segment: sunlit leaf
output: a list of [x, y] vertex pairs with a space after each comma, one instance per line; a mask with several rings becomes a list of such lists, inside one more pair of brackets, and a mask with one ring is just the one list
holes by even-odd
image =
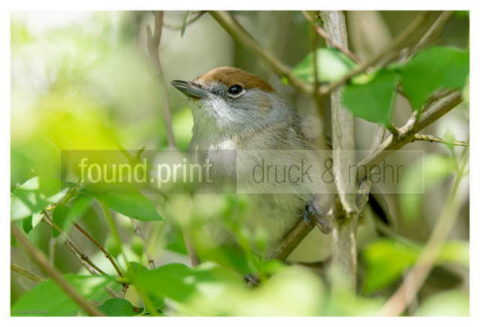
[[338, 80], [356, 67], [356, 64], [348, 57], [337, 49], [331, 48], [319, 48], [313, 53], [308, 54], [302, 61], [293, 68], [293, 73], [306, 82], [313, 83], [315, 79], [314, 76], [314, 57], [316, 58], [318, 70], [318, 80], [321, 82], [330, 82]]
[[27, 217], [34, 216], [32, 222], [32, 229], [39, 221], [38, 216], [50, 203], [46, 197], [38, 191], [39, 187], [38, 177], [35, 177], [28, 180], [15, 188], [11, 195], [11, 220], [19, 220]]
[[466, 241], [449, 241], [443, 245], [438, 259], [439, 262], [460, 264], [468, 267], [469, 263], [469, 243]]
[[[47, 280], [37, 285], [25, 294], [13, 305], [12, 312], [13, 316], [74, 316], [80, 309], [76, 303], [53, 281]], [[65, 278], [78, 292], [89, 300], [94, 301], [100, 301], [105, 299], [108, 295], [103, 288], [112, 282], [112, 278], [108, 276], [82, 276], [66, 275]]]
[[390, 115], [393, 104], [395, 88], [395, 84], [398, 79], [397, 75], [391, 71], [383, 70], [376, 73], [373, 78], [364, 83], [349, 83], [344, 89], [342, 99], [344, 106], [352, 112], [356, 116], [375, 123], [387, 124], [390, 120]]
[[414, 110], [419, 110], [433, 92], [442, 89], [462, 89], [466, 82], [469, 71], [469, 52], [453, 48], [443, 47], [431, 47], [420, 52], [402, 67], [399, 71], [401, 78], [402, 87]]

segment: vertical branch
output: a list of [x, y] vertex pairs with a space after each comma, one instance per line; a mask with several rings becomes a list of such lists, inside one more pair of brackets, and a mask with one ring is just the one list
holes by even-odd
[[[355, 199], [355, 184], [350, 180], [352, 167], [355, 167], [354, 140], [354, 116], [341, 105], [342, 88], [332, 90], [331, 97], [332, 123], [333, 167], [335, 182], [340, 201], [339, 208], [335, 213], [336, 223], [333, 232], [332, 266], [336, 275], [341, 283], [348, 282], [347, 288], [355, 289], [357, 257], [356, 240], [356, 225], [357, 207]], [[330, 42], [348, 50], [347, 34], [344, 13], [337, 11], [322, 12], [325, 30], [330, 36]]]
[[[176, 143], [172, 126], [171, 111], [167, 88], [161, 64], [159, 48], [162, 34], [163, 21], [164, 11], [156, 11], [154, 14], [154, 26], [153, 33], [150, 26], [147, 26], [147, 44], [150, 56], [154, 64], [159, 76], [161, 91], [163, 96], [165, 125], [169, 147], [172, 148], [176, 148]], [[184, 230], [184, 236], [186, 245], [189, 255], [193, 266], [199, 264], [198, 258], [190, 239]]]
[[17, 227], [12, 224], [11, 227], [11, 232], [23, 247], [27, 254], [44, 272], [48, 274], [53, 281], [56, 282], [59, 287], [85, 312], [90, 315], [97, 316], [104, 316], [97, 308], [74, 289], [62, 275], [59, 271], [54, 268], [49, 262], [48, 258], [39, 250], [35, 248], [25, 235], [19, 231]]
[[149, 53], [158, 75], [159, 79], [163, 102], [163, 111], [165, 127], [169, 147], [174, 148], [176, 147], [176, 143], [172, 126], [171, 109], [165, 80], [162, 68], [160, 58], [159, 48], [161, 40], [163, 23], [163, 11], [154, 12], [154, 22], [153, 33], [151, 27], [147, 25], [147, 44]]

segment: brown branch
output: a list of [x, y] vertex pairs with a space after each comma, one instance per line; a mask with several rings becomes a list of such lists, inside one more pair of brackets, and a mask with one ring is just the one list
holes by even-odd
[[228, 12], [222, 11], [209, 11], [209, 13], [233, 38], [241, 44], [252, 51], [268, 65], [275, 73], [288, 79], [290, 84], [300, 92], [306, 95], [311, 95], [314, 89], [308, 84], [304, 82], [296, 76], [293, 73], [290, 69], [271, 53], [262, 47]]
[[460, 183], [464, 175], [465, 169], [467, 163], [468, 149], [465, 149], [461, 165], [460, 170], [455, 179], [447, 199], [446, 205], [440, 216], [436, 221], [435, 226], [429, 239], [413, 268], [408, 272], [401, 285], [393, 295], [388, 300], [380, 310], [379, 315], [388, 316], [394, 316], [401, 315], [413, 300], [430, 273], [444, 243], [448, 238], [458, 216], [458, 212], [460, 208], [460, 202], [456, 200]]
[[428, 16], [427, 14], [421, 14], [399, 35], [388, 45], [376, 55], [353, 70], [337, 81], [333, 82], [328, 85], [320, 87], [319, 94], [327, 94], [349, 81], [353, 77], [364, 72], [368, 69], [380, 64], [388, 61], [395, 56], [397, 51], [401, 49], [403, 45], [413, 37], [421, 26], [425, 24]]
[[167, 87], [161, 65], [159, 49], [162, 35], [163, 17], [163, 11], [154, 12], [154, 21], [153, 34], [151, 26], [147, 26], [146, 30], [147, 34], [147, 45], [150, 57], [159, 76], [159, 81], [163, 102], [163, 111], [165, 127], [169, 147], [175, 148], [176, 146], [175, 138], [172, 123], [170, 101], [169, 103]]
[[358, 56], [357, 56], [347, 48], [333, 41], [330, 35], [321, 27], [316, 24], [313, 17], [310, 16], [308, 12], [304, 11], [302, 11], [302, 13], [306, 19], [312, 26], [317, 33], [319, 35], [329, 43], [331, 47], [335, 48], [343, 53], [351, 59], [358, 64], [362, 62]]
[[40, 282], [44, 280], [43, 278], [35, 274], [30, 272], [23, 268], [15, 264], [11, 264], [11, 270], [35, 282]]
[[47, 257], [39, 250], [34, 247], [34, 246], [28, 239], [17, 227], [12, 224], [11, 227], [11, 232], [16, 239], [23, 247], [28, 256], [47, 274], [48, 274], [53, 281], [86, 313], [93, 316], [103, 316], [103, 313], [101, 312], [84, 297], [75, 290], [62, 275], [59, 271], [54, 268], [49, 262]]

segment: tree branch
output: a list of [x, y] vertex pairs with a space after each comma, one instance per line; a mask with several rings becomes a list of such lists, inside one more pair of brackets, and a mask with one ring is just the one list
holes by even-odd
[[[337, 192], [341, 203], [341, 211], [334, 210], [334, 226], [332, 234], [333, 241], [332, 252], [332, 266], [334, 278], [332, 280], [333, 288], [337, 289], [341, 286], [351, 290], [355, 290], [356, 280], [357, 253], [356, 242], [356, 229], [358, 213], [356, 201], [356, 186], [349, 178], [349, 168], [355, 165], [355, 159], [354, 122], [352, 113], [344, 108], [341, 103], [342, 88], [335, 88], [331, 94], [332, 140], [333, 170]], [[345, 18], [343, 12], [337, 11], [326, 11], [321, 13], [325, 29], [330, 36], [329, 45], [337, 44], [346, 50], [348, 46]]]
[[447, 239], [451, 231], [458, 216], [458, 212], [460, 208], [460, 202], [456, 200], [460, 183], [464, 175], [465, 168], [467, 163], [468, 149], [465, 149], [460, 168], [456, 176], [449, 194], [447, 200], [445, 207], [440, 216], [436, 221], [435, 226], [429, 239], [413, 268], [408, 272], [401, 285], [380, 310], [379, 315], [388, 316], [396, 316], [402, 314], [414, 298], [427, 278], [441, 250], [442, 245]]
[[222, 11], [209, 11], [209, 13], [233, 38], [240, 43], [251, 50], [267, 64], [275, 73], [288, 79], [290, 84], [300, 92], [306, 95], [311, 95], [313, 91], [312, 86], [304, 82], [296, 76], [294, 75], [292, 71], [271, 53], [262, 47], [228, 12]]
[[103, 316], [103, 313], [101, 312], [86, 299], [74, 289], [62, 275], [59, 271], [54, 268], [49, 262], [47, 257], [31, 243], [25, 235], [19, 231], [17, 227], [12, 224], [11, 227], [11, 231], [14, 236], [23, 247], [27, 254], [43, 271], [49, 275], [52, 280], [56, 282], [59, 287], [86, 313], [93, 316]]
[[[412, 141], [406, 135], [411, 133], [414, 129], [414, 134], [420, 131], [434, 122], [458, 105], [462, 100], [460, 92], [453, 92], [443, 96], [426, 108], [422, 117], [416, 125], [416, 115], [414, 112], [407, 123], [400, 130], [401, 132], [400, 137], [393, 140], [392, 136], [381, 142], [383, 138], [384, 132], [383, 128], [379, 129], [375, 138], [375, 143], [381, 143], [372, 150], [367, 157], [362, 160], [357, 164], [357, 168], [363, 165], [371, 166], [377, 163], [388, 155], [390, 151], [397, 150]], [[292, 229], [283, 239], [281, 243], [274, 249], [270, 257], [279, 259], [288, 257], [295, 248], [306, 236], [314, 228], [304, 222], [303, 218], [300, 218], [296, 225]], [[362, 202], [367, 203], [361, 199], [358, 203], [359, 209], [363, 208]], [[364, 180], [368, 175], [362, 174], [357, 177]], [[372, 171], [369, 169], [360, 169], [359, 172], [368, 171]]]

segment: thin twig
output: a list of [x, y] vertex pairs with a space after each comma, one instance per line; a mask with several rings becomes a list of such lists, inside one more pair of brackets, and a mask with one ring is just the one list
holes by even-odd
[[380, 64], [388, 61], [396, 54], [399, 49], [417, 33], [419, 28], [424, 25], [428, 15], [426, 14], [421, 14], [399, 35], [388, 45], [384, 49], [367, 61], [357, 67], [340, 79], [325, 86], [320, 87], [320, 94], [327, 94], [331, 92], [348, 81], [353, 77], [364, 72], [368, 69]]
[[80, 251], [78, 247], [74, 243], [59, 226], [55, 224], [46, 211], [44, 212], [43, 221], [49, 225], [51, 229], [57, 230], [65, 241], [65, 243], [71, 252], [78, 258], [81, 263], [91, 274], [96, 275], [97, 272], [103, 275], [106, 275], [106, 273], [91, 261], [91, 260], [87, 255]]
[[[130, 219], [130, 221], [136, 235], [139, 237], [146, 243], [146, 240], [141, 231], [139, 226], [138, 225], [133, 219]], [[147, 247], [145, 247], [145, 255], [149, 264], [150, 268], [153, 269], [155, 268], [155, 263], [153, 258], [148, 252]]]
[[421, 38], [415, 46], [410, 49], [405, 57], [407, 58], [415, 53], [424, 47], [435, 37], [440, 33], [448, 21], [452, 16], [454, 12], [448, 11], [443, 11], [434, 21], [425, 34]]
[[187, 26], [192, 24], [198, 20], [200, 18], [207, 12], [204, 11], [198, 11], [200, 12], [196, 12], [194, 16], [192, 16], [185, 21], [185, 22], [180, 25], [173, 25], [166, 22], [163, 22], [163, 27], [168, 29], [171, 30], [182, 30]]
[[42, 282], [44, 279], [41, 277], [35, 274], [30, 272], [23, 268], [15, 264], [11, 264], [11, 270], [35, 282]]
[[313, 91], [312, 86], [304, 82], [296, 76], [293, 73], [290, 69], [271, 53], [262, 47], [230, 14], [224, 11], [209, 11], [209, 13], [233, 38], [240, 43], [255, 53], [259, 57], [277, 74], [287, 78], [290, 84], [300, 92], [306, 95], [311, 95]]
[[105, 248], [96, 240], [84, 229], [77, 223], [73, 223], [74, 227], [88, 239], [100, 250], [111, 263], [114, 268], [119, 276], [123, 276], [123, 274], [116, 261], [115, 260]]
[[160, 60], [160, 53], [159, 49], [162, 35], [163, 17], [163, 11], [157, 11], [153, 13], [154, 15], [154, 22], [153, 33], [151, 27], [147, 26], [146, 30], [147, 34], [147, 44], [150, 57], [159, 76], [159, 82], [162, 94], [163, 102], [163, 111], [165, 127], [169, 147], [175, 148], [176, 143], [172, 123], [170, 101], [169, 103], [167, 87]]
[[398, 130], [399, 132], [397, 137], [390, 136], [365, 158], [358, 163], [356, 167], [363, 167], [368, 169], [359, 169], [358, 180], [363, 180], [366, 176], [367, 170], [370, 171], [372, 166], [381, 161], [393, 151], [398, 149], [411, 142], [415, 135], [423, 129], [431, 124], [457, 106], [462, 100], [461, 93], [458, 91], [454, 91], [442, 97], [425, 109], [420, 119], [416, 120], [416, 115], [414, 112], [406, 124]]
[[304, 11], [302, 11], [302, 13], [306, 19], [312, 26], [317, 33], [319, 35], [329, 43], [331, 47], [335, 48], [343, 53], [351, 59], [358, 64], [362, 63], [361, 62], [360, 58], [357, 56], [347, 48], [333, 41], [330, 35], [321, 27], [316, 24], [313, 17], [310, 16], [308, 12]]
[[439, 138], [431, 135], [424, 134], [420, 134], [416, 133], [412, 141], [425, 141], [433, 143], [440, 143], [448, 145], [459, 146], [466, 146], [470, 145], [467, 142], [454, 140], [448, 140]]
[[103, 316], [103, 313], [101, 312], [84, 297], [75, 290], [62, 275], [59, 271], [54, 268], [49, 262], [47, 257], [31, 243], [28, 239], [13, 223], [11, 226], [11, 231], [16, 239], [23, 247], [27, 254], [45, 273], [49, 275], [52, 280], [76, 303], [86, 313], [93, 316]]
[[439, 254], [444, 243], [448, 238], [458, 216], [458, 212], [460, 208], [460, 203], [457, 199], [458, 190], [465, 171], [465, 167], [467, 163], [468, 149], [465, 149], [461, 166], [450, 190], [445, 207], [440, 216], [436, 221], [435, 226], [429, 239], [413, 268], [408, 272], [401, 285], [380, 310], [379, 315], [386, 316], [396, 316], [402, 314], [413, 300], [423, 284], [426, 280]]

